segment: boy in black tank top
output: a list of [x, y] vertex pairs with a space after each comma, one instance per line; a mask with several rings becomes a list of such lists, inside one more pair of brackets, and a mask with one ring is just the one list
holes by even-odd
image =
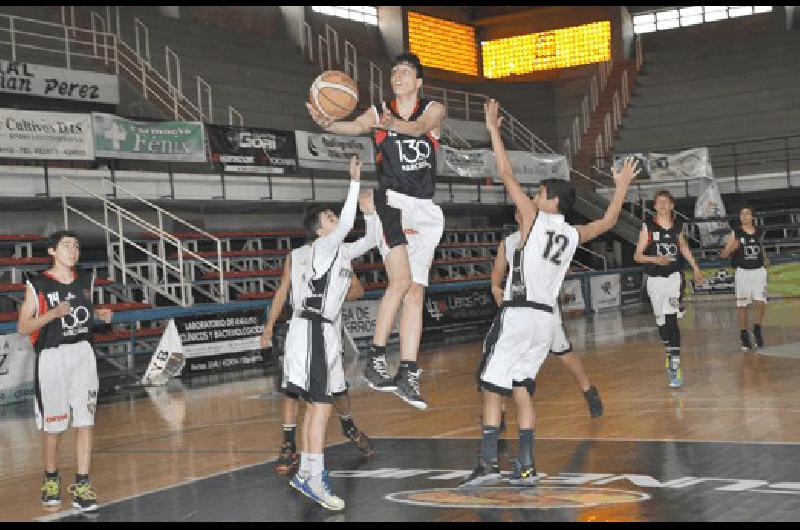
[[680, 331], [678, 325], [678, 318], [683, 315], [680, 307], [681, 291], [683, 283], [680, 268], [680, 257], [683, 256], [693, 268], [696, 283], [703, 282], [703, 275], [694, 259], [682, 233], [682, 225], [674, 216], [674, 199], [667, 190], [661, 190], [654, 196], [654, 207], [656, 214], [653, 219], [644, 223], [634, 255], [634, 262], [645, 264], [646, 287], [653, 309], [661, 339], [666, 351], [666, 367], [668, 386], [675, 388], [683, 385], [683, 373], [680, 363]]
[[60, 505], [60, 480], [57, 469], [58, 447], [60, 436], [69, 426], [71, 412], [73, 426], [77, 429], [76, 443], [78, 458], [78, 471], [75, 482], [69, 489], [73, 499], [73, 507], [83, 511], [97, 510], [96, 494], [92, 490], [89, 478], [93, 426], [98, 387], [95, 355], [91, 345], [91, 330], [95, 316], [107, 322], [111, 322], [112, 312], [107, 309], [95, 309], [92, 303], [93, 277], [75, 271], [81, 248], [77, 236], [70, 231], [59, 231], [48, 238], [48, 252], [54, 259], [53, 267], [40, 275], [30, 276], [24, 300], [19, 312], [18, 333], [30, 335], [36, 354], [34, 383], [36, 394], [35, 410], [38, 427], [43, 430], [43, 443], [45, 451], [45, 477], [41, 497], [44, 505]]
[[[375, 204], [382, 228], [383, 238], [377, 243], [386, 267], [389, 283], [379, 308], [373, 342], [364, 376], [370, 388], [381, 391], [393, 391], [406, 402], [419, 409], [428, 408], [419, 390], [420, 370], [416, 363], [422, 329], [422, 310], [431, 262], [443, 231], [444, 219], [441, 208], [432, 202], [435, 189], [436, 152], [439, 134], [445, 114], [444, 106], [437, 102], [420, 99], [419, 94], [422, 84], [423, 70], [418, 58], [412, 54], [403, 54], [396, 58], [392, 68], [391, 83], [396, 99], [382, 103], [382, 110], [372, 106], [354, 121], [336, 122], [326, 118], [311, 105], [307, 104], [310, 115], [319, 126], [331, 133], [357, 135], [375, 131], [379, 188], [375, 195]], [[386, 370], [386, 344], [401, 303], [403, 307], [400, 322], [401, 361], [397, 375], [392, 378]]]
[[733, 263], [736, 269], [735, 277], [736, 301], [740, 331], [741, 349], [746, 351], [752, 348], [747, 326], [748, 307], [752, 301], [754, 308], [754, 320], [753, 333], [757, 349], [763, 347], [762, 327], [767, 297], [767, 271], [765, 266], [769, 264], [763, 248], [763, 232], [755, 227], [754, 220], [755, 211], [752, 206], [747, 205], [742, 207], [739, 212], [741, 224], [740, 228], [732, 231], [726, 244], [721, 253], [721, 257], [726, 259], [733, 254]]

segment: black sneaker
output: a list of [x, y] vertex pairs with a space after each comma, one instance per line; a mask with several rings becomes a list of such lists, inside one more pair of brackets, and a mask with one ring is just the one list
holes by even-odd
[[69, 487], [69, 491], [73, 499], [72, 506], [83, 512], [89, 512], [98, 510], [97, 498], [95, 492], [92, 490], [90, 482], [80, 482]]
[[499, 464], [495, 462], [490, 465], [485, 464], [479, 456], [477, 467], [473, 470], [469, 476], [465, 478], [459, 486], [460, 487], [468, 487], [485, 485], [497, 483], [501, 480], [501, 476]]
[[61, 502], [60, 487], [60, 477], [50, 478], [45, 477], [45, 479], [41, 488], [41, 501], [43, 505], [50, 506], [60, 505]]
[[416, 408], [422, 410], [427, 409], [427, 404], [420, 395], [419, 378], [422, 372], [420, 368], [415, 372], [401, 369], [397, 375], [395, 381], [397, 388], [395, 394], [407, 403]]
[[372, 443], [368, 436], [362, 431], [355, 427], [347, 430], [343, 430], [344, 435], [351, 440], [351, 441], [359, 451], [367, 457], [370, 458], [376, 454]]
[[281, 447], [281, 451], [277, 462], [275, 466], [275, 469], [278, 474], [285, 475], [293, 475], [296, 473], [299, 466], [299, 455], [296, 451], [296, 448], [289, 442], [284, 442]]
[[602, 416], [603, 412], [603, 405], [596, 387], [592, 385], [587, 391], [583, 393], [585, 400], [586, 400], [590, 415], [593, 418], [598, 418]]
[[369, 358], [365, 367], [364, 378], [370, 388], [374, 390], [385, 392], [392, 392], [397, 390], [397, 386], [387, 370], [386, 354], [380, 354], [376, 355], [372, 354]]
[[741, 350], [743, 351], [747, 351], [751, 349], [752, 349], [752, 344], [751, 342], [749, 333], [745, 330], [746, 331], [741, 331]]
[[753, 335], [755, 339], [755, 343], [757, 348], [763, 348], [764, 344], [763, 338], [761, 333], [761, 329], [760, 327], [758, 328], [754, 326], [753, 331]]
[[521, 465], [518, 460], [515, 460], [514, 465], [514, 469], [509, 480], [509, 484], [516, 486], [533, 486], [539, 481], [535, 466], [535, 462], [530, 465], [524, 466]]

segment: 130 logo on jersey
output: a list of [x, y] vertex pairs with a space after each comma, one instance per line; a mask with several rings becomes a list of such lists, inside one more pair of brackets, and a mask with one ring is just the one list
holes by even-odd
[[91, 316], [87, 307], [83, 306], [70, 308], [70, 314], [61, 318], [63, 335], [66, 336], [72, 336], [87, 333], [89, 330], [87, 324]]
[[396, 140], [400, 160], [403, 165], [402, 167], [403, 171], [412, 171], [432, 167], [428, 160], [431, 154], [431, 145], [426, 140], [408, 139]]
[[759, 253], [760, 249], [758, 245], [744, 245], [743, 248], [744, 255], [746, 259], [754, 259], [758, 258]]
[[678, 252], [678, 248], [676, 244], [672, 243], [657, 243], [656, 248], [657, 256], [662, 256], [673, 257], [677, 256]]

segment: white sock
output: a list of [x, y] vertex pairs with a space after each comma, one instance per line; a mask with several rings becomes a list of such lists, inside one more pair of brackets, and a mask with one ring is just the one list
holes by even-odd
[[311, 474], [311, 464], [309, 460], [309, 454], [301, 452], [300, 457], [300, 461], [299, 474], [302, 475], [307, 476]]

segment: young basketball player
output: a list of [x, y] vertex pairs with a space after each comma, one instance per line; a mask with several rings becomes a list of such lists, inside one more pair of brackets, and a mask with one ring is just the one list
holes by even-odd
[[764, 343], [761, 326], [763, 322], [767, 297], [767, 272], [768, 260], [763, 248], [763, 232], [755, 227], [754, 220], [755, 211], [752, 206], [746, 205], [741, 208], [739, 213], [741, 224], [740, 228], [732, 231], [726, 244], [721, 253], [721, 257], [726, 259], [732, 255], [735, 268], [735, 292], [742, 352], [753, 348], [747, 328], [748, 314], [748, 306], [752, 303], [754, 307], [754, 319], [753, 334], [757, 348], [762, 348]]
[[301, 436], [300, 468], [290, 481], [291, 486], [329, 510], [343, 510], [345, 502], [332, 492], [325, 467], [323, 453], [327, 423], [332, 410], [333, 395], [344, 391], [346, 387], [342, 365], [341, 333], [335, 322], [338, 317], [353, 274], [351, 260], [370, 250], [376, 242], [374, 225], [377, 221], [371, 211], [369, 200], [365, 196], [367, 231], [366, 236], [353, 243], [344, 243], [345, 238], [352, 228], [354, 222], [360, 182], [361, 163], [355, 156], [350, 164], [351, 184], [339, 219], [330, 209], [315, 208], [309, 211], [304, 222], [308, 244], [291, 252], [290, 270], [293, 316], [290, 321], [285, 344], [284, 369], [285, 387], [289, 392], [300, 395], [308, 404]]
[[[580, 358], [573, 354], [571, 344], [566, 334], [561, 317], [560, 304], [555, 304], [554, 309], [555, 323], [550, 352], [560, 359], [570, 371], [578, 384], [585, 399], [592, 419], [602, 416], [603, 406], [598, 391], [589, 381]], [[505, 293], [502, 283], [508, 264], [513, 260], [514, 252], [519, 243], [521, 237], [519, 229], [508, 236], [499, 244], [496, 257], [491, 274], [493, 295], [498, 306], [502, 307]], [[519, 210], [515, 209], [515, 219], [519, 227], [521, 221]]]
[[[284, 439], [275, 468], [277, 473], [286, 475], [295, 473], [299, 464], [299, 456], [296, 445], [296, 422], [299, 410], [299, 395], [290, 393], [284, 388], [284, 397], [282, 405], [283, 431]], [[340, 418], [343, 435], [350, 439], [359, 451], [371, 458], [374, 454], [373, 444], [366, 434], [357, 428], [352, 418], [351, 402], [346, 387], [343, 392], [333, 394], [333, 406]], [[279, 288], [275, 293], [268, 317], [261, 339], [261, 347], [266, 348], [270, 346], [276, 321], [281, 313], [288, 296], [291, 283], [291, 263], [288, 256]], [[355, 274], [344, 300], [354, 300], [360, 298], [364, 293], [363, 286]], [[336, 327], [341, 331], [341, 318], [337, 316]], [[364, 206], [362, 200], [362, 211], [366, 211], [368, 207]]]
[[666, 349], [666, 366], [668, 385], [674, 389], [683, 385], [683, 375], [680, 359], [680, 332], [677, 319], [683, 314], [680, 310], [681, 287], [682, 283], [678, 255], [679, 251], [693, 269], [695, 283], [703, 283], [703, 276], [685, 240], [680, 222], [674, 215], [674, 199], [668, 190], [661, 190], [654, 195], [654, 207], [656, 214], [653, 219], [644, 223], [642, 227], [633, 260], [645, 265], [646, 287], [655, 315], [660, 337]]
[[[435, 249], [441, 238], [444, 226], [442, 209], [433, 202], [436, 176], [436, 151], [445, 109], [440, 103], [419, 98], [423, 75], [423, 70], [417, 55], [403, 54], [395, 59], [391, 72], [391, 81], [395, 99], [382, 104], [382, 113], [374, 105], [352, 122], [334, 122], [326, 118], [309, 103], [307, 108], [315, 122], [328, 132], [355, 135], [364, 134], [375, 129], [374, 137], [377, 153], [378, 190], [375, 195], [375, 204], [382, 233], [378, 246], [385, 263], [389, 284], [379, 306], [373, 343], [365, 370], [365, 379], [371, 388], [381, 391], [392, 391], [412, 406], [423, 410], [428, 407], [420, 392], [419, 383], [421, 372], [417, 360], [422, 328], [422, 314], [424, 294]], [[386, 344], [401, 303], [400, 334], [401, 360], [397, 374], [393, 379], [387, 372]]]
[[509, 195], [520, 212], [520, 241], [513, 247], [512, 266], [503, 295], [503, 304], [484, 342], [484, 354], [477, 373], [477, 379], [483, 395], [483, 433], [477, 468], [463, 481], [462, 486], [475, 486], [498, 481], [500, 477], [497, 449], [503, 396], [514, 396], [519, 426], [519, 453], [510, 482], [515, 485], [533, 485], [537, 479], [533, 449], [535, 415], [532, 400], [535, 377], [551, 346], [556, 322], [554, 311], [561, 285], [578, 244], [592, 240], [613, 227], [619, 214], [629, 184], [638, 172], [632, 159], [627, 160], [621, 172], [614, 171], [616, 190], [610, 205], [603, 218], [586, 225], [572, 227], [563, 217], [570, 211], [575, 199], [575, 190], [567, 180], [545, 179], [540, 184], [539, 192], [532, 201], [515, 179], [500, 134], [502, 118], [498, 117], [498, 103], [491, 99], [485, 106], [486, 123], [490, 134], [498, 171]]
[[36, 353], [34, 382], [35, 390], [35, 413], [37, 426], [43, 433], [45, 475], [41, 493], [42, 504], [52, 506], [61, 504], [60, 479], [57, 463], [61, 434], [69, 428], [70, 420], [76, 430], [77, 472], [74, 483], [69, 487], [73, 507], [85, 512], [97, 510], [97, 499], [89, 478], [92, 444], [92, 433], [99, 385], [95, 354], [91, 344], [92, 336], [93, 316], [111, 323], [112, 311], [107, 309], [94, 309], [92, 301], [94, 275], [78, 273], [75, 268], [80, 256], [80, 245], [77, 235], [70, 231], [58, 231], [48, 237], [47, 252], [53, 259], [53, 267], [39, 275], [32, 275], [27, 278], [27, 290], [19, 313], [18, 332], [29, 335]]

